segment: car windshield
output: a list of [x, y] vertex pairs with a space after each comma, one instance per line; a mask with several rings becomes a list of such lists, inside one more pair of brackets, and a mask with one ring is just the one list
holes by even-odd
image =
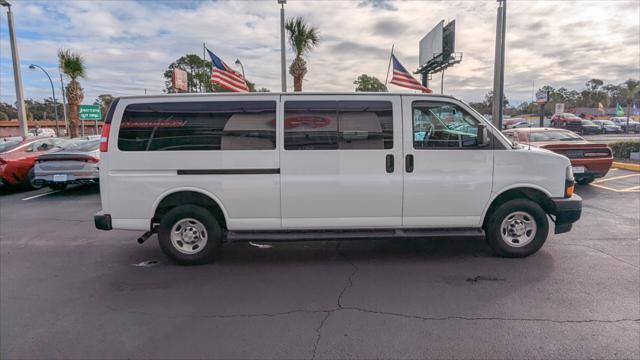
[[588, 120], [581, 120], [581, 124], [584, 125], [595, 125], [592, 121]]
[[11, 140], [7, 141], [0, 141], [0, 153], [2, 153], [13, 149], [19, 146], [21, 142], [20, 140]]
[[531, 142], [536, 142], [559, 141], [582, 141], [583, 139], [577, 135], [571, 132], [565, 131], [543, 131], [541, 132], [530, 132], [529, 137]]
[[95, 151], [99, 148], [100, 140], [98, 139], [94, 139], [92, 140], [79, 140], [71, 142], [67, 144], [62, 147], [64, 151], [83, 152]]
[[615, 123], [611, 121], [607, 120], [603, 120], [599, 121], [599, 122], [605, 125], [615, 125]]

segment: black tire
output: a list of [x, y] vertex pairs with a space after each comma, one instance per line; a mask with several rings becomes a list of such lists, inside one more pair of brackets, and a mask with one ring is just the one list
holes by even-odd
[[[493, 210], [485, 224], [485, 231], [488, 244], [496, 255], [503, 257], [514, 258], [526, 257], [535, 253], [542, 247], [548, 236], [549, 226], [547, 216], [544, 210], [536, 203], [527, 199], [513, 199], [502, 204]], [[533, 238], [529, 242], [524, 245], [512, 245], [507, 243], [503, 238], [501, 231], [501, 226], [504, 220], [517, 212], [524, 213], [530, 218], [530, 221], [534, 221], [537, 228], [535, 232], [531, 234]]]
[[[212, 214], [207, 210], [201, 207], [193, 205], [182, 205], [172, 209], [162, 217], [158, 230], [158, 236], [159, 244], [163, 252], [173, 260], [182, 265], [195, 265], [204, 264], [210, 262], [217, 253], [219, 253], [222, 244], [223, 232], [221, 226]], [[183, 244], [182, 252], [172, 241], [171, 234], [173, 226], [186, 219], [194, 219], [201, 224], [206, 232], [206, 243], [200, 248], [195, 248], [197, 245], [191, 245], [180, 240], [177, 242]], [[190, 254], [183, 251], [198, 251], [195, 253]], [[194, 232], [198, 225], [194, 225]]]
[[584, 178], [576, 179], [576, 182], [581, 185], [587, 185], [594, 181], [596, 179], [593, 177], [586, 177], [588, 178]]
[[36, 190], [40, 189], [44, 186], [42, 185], [37, 185], [34, 183], [35, 177], [34, 169], [35, 168], [31, 167], [28, 172], [27, 177], [24, 178], [22, 184], [23, 188], [27, 190]]
[[57, 191], [59, 191], [64, 190], [67, 186], [67, 184], [51, 184], [47, 186], [52, 190]]

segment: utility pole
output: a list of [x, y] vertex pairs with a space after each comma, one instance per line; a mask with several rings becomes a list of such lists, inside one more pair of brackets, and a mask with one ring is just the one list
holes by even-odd
[[61, 91], [61, 95], [63, 102], [63, 112], [65, 124], [66, 132], [65, 136], [69, 136], [69, 125], [67, 112], [67, 108], [65, 92], [63, 79], [62, 74], [61, 72], [60, 74]]
[[280, 20], [281, 42], [281, 76], [282, 92], [287, 92], [286, 77], [286, 60], [285, 37], [285, 15], [284, 4], [286, 4], [286, 0], [278, 0], [278, 4], [282, 5], [281, 6], [280, 13]]
[[26, 112], [23, 95], [23, 88], [18, 51], [17, 42], [14, 26], [13, 15], [11, 8], [11, 4], [5, 0], [0, 0], [0, 6], [7, 7], [8, 25], [12, 55], [13, 68], [15, 89], [16, 89], [16, 97], [18, 114], [19, 126], [22, 136], [26, 139], [28, 132], [28, 126], [26, 116]]
[[493, 101], [492, 108], [492, 122], [498, 129], [502, 129], [502, 122], [504, 103], [504, 75], [506, 20], [506, 0], [496, 0], [499, 4], [497, 11], [496, 39], [495, 48], [494, 73]]

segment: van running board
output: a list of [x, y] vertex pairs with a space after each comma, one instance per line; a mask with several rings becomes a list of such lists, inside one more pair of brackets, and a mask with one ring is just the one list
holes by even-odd
[[226, 233], [226, 240], [231, 242], [238, 241], [253, 241], [270, 242], [283, 241], [344, 240], [361, 240], [376, 239], [399, 238], [436, 238], [459, 237], [484, 237], [484, 230], [479, 228], [462, 228], [458, 229], [370, 229], [364, 230], [360, 229], [348, 230], [294, 230], [272, 231], [230, 231]]

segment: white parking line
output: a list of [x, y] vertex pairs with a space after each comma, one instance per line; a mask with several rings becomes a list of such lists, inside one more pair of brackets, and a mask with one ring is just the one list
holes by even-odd
[[49, 195], [55, 193], [62, 191], [60, 190], [54, 190], [56, 191], [52, 191], [45, 193], [33, 196], [21, 199], [22, 200], [24, 201], [33, 199]]

